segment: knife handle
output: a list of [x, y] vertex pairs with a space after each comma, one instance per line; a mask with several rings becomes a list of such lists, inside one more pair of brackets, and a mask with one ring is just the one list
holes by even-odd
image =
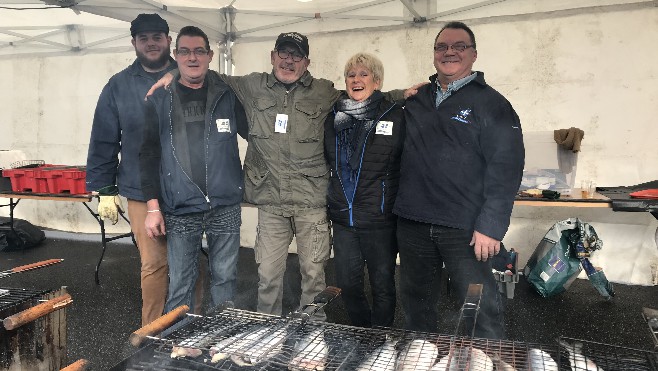
[[32, 321], [33, 321], [54, 311], [69, 305], [72, 301], [70, 294], [64, 294], [28, 309], [10, 316], [4, 319], [3, 322], [5, 329], [12, 330]]
[[176, 308], [132, 333], [129, 338], [131, 344], [136, 347], [140, 346], [148, 336], [152, 336], [160, 333], [182, 319], [186, 315], [190, 308], [187, 305], [183, 305]]

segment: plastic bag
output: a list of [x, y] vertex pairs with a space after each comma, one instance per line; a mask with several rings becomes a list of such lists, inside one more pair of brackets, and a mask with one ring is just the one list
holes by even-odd
[[578, 226], [579, 220], [576, 218], [570, 218], [554, 224], [549, 230], [540, 242], [524, 268], [524, 274], [528, 281], [538, 292], [541, 296], [546, 297], [552, 296], [560, 293], [566, 290], [577, 277], [581, 270], [581, 264], [580, 260], [570, 246], [570, 239], [573, 233], [578, 233]]

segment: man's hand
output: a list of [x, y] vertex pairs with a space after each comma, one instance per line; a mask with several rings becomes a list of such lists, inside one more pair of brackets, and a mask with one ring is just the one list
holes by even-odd
[[168, 88], [171, 83], [173, 79], [173, 75], [169, 72], [168, 72], [150, 88], [146, 95], [144, 99], [145, 101], [150, 96], [159, 88], [164, 87], [165, 89]]
[[155, 211], [153, 212], [148, 212], [145, 221], [145, 227], [148, 237], [154, 239], [158, 237], [164, 236], [166, 234], [165, 227], [164, 219], [162, 213], [159, 211]]
[[421, 82], [423, 83], [416, 84], [409, 88], [404, 91], [404, 98], [406, 99], [418, 93], [418, 89], [423, 86], [429, 83], [430, 82]]
[[486, 261], [490, 258], [499, 253], [500, 249], [500, 241], [496, 240], [481, 233], [477, 231], [474, 231], [472, 239], [470, 245], [474, 247], [475, 256], [478, 261]]
[[99, 196], [99, 202], [97, 210], [101, 220], [109, 220], [113, 225], [117, 224], [119, 216], [119, 211], [123, 212], [124, 210], [119, 196], [117, 195], [109, 196]]

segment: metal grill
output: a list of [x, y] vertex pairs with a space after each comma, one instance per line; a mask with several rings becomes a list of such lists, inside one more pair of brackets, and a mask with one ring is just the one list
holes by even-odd
[[[0, 311], [0, 315], [2, 318], [20, 311], [15, 309], [22, 304], [27, 303], [32, 304], [39, 300], [42, 296], [49, 291], [42, 291], [22, 289], [6, 288], [0, 288]], [[12, 313], [8, 313], [11, 309]]]
[[296, 318], [289, 319], [235, 309], [225, 309], [219, 313], [206, 317], [189, 317], [190, 323], [153, 344], [153, 354], [127, 363], [126, 370], [374, 370], [507, 370], [597, 370], [596, 366], [604, 370], [658, 370], [656, 353], [592, 342], [564, 338], [551, 345], [413, 332], [388, 328], [366, 329], [343, 325], [311, 321], [303, 322]]
[[[57, 291], [45, 291], [10, 288], [0, 288], [0, 293], [4, 293], [0, 298], [0, 362], [0, 370], [55, 370], [60, 368], [63, 363], [66, 347], [66, 312], [65, 308], [46, 313], [33, 309], [44, 302], [66, 293], [64, 288]], [[41, 316], [31, 320], [32, 314], [37, 314]], [[17, 322], [12, 320], [21, 319]]]

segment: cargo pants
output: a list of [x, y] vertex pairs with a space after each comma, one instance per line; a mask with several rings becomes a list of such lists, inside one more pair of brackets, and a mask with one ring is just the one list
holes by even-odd
[[[331, 252], [329, 223], [325, 207], [308, 211], [300, 215], [286, 217], [270, 213], [259, 209], [258, 214], [258, 223], [256, 240], [254, 248], [259, 277], [257, 310], [262, 313], [282, 315], [283, 281], [289, 247], [293, 237], [296, 237], [301, 277], [301, 290], [300, 305], [311, 303], [316, 295], [326, 288], [325, 277], [325, 266]], [[324, 312], [318, 312], [314, 319], [323, 320], [327, 319]]]

